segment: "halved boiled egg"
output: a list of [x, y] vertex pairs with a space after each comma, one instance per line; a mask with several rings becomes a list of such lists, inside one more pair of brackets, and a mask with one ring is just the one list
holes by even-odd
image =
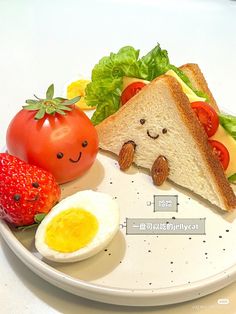
[[40, 224], [35, 235], [35, 246], [41, 255], [50, 260], [60, 262], [72, 262], [85, 259], [97, 253], [107, 246], [119, 229], [119, 208], [117, 202], [112, 199], [112, 197], [106, 194], [89, 190], [77, 192], [77, 193], [64, 199], [53, 208]]

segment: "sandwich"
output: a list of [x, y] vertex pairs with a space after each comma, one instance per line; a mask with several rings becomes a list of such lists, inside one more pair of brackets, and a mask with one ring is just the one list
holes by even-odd
[[179, 185], [184, 187], [199, 195], [223, 210], [230, 211], [236, 208], [236, 197], [229, 183], [236, 182], [236, 141], [235, 132], [236, 118], [232, 116], [221, 113], [202, 73], [197, 64], [187, 64], [179, 68], [170, 64], [167, 52], [158, 45], [144, 57], [139, 58], [139, 52], [131, 47], [124, 47], [117, 53], [101, 59], [92, 72], [92, 82], [87, 86], [86, 95], [87, 104], [93, 106], [96, 102], [97, 108], [92, 118], [97, 130], [101, 149], [115, 153], [118, 157], [120, 169], [125, 171], [134, 163], [139, 166], [149, 169], [154, 184], [160, 186], [168, 179]]

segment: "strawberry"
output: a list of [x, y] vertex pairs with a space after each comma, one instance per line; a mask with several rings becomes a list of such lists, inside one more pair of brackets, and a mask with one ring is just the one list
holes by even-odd
[[28, 164], [17, 158], [6, 153], [0, 153], [0, 217], [16, 226], [25, 226], [33, 224], [36, 220], [37, 214], [48, 213], [53, 206], [58, 202], [61, 194], [60, 188], [52, 174], [33, 165]]

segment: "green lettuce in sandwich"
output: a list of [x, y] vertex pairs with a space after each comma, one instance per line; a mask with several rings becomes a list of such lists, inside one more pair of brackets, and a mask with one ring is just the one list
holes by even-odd
[[[92, 71], [92, 81], [87, 85], [86, 92], [86, 103], [90, 106], [97, 107], [91, 119], [94, 125], [97, 125], [105, 119], [119, 110], [120, 106], [123, 105], [124, 93], [127, 86], [126, 81], [130, 82], [143, 81], [143, 85], [148, 83], [160, 75], [167, 74], [175, 77], [182, 87], [184, 92], [188, 97], [193, 109], [193, 102], [201, 102], [209, 107], [210, 99], [211, 96], [209, 92], [199, 90], [194, 87], [192, 82], [184, 72], [179, 68], [170, 63], [167, 51], [162, 49], [158, 43], [152, 50], [142, 57], [140, 57], [140, 51], [130, 46], [126, 46], [122, 48], [116, 53], [112, 53], [108, 56], [103, 57], [94, 67]], [[213, 149], [220, 158], [224, 158], [222, 164], [226, 175], [231, 183], [236, 182], [236, 117], [218, 112], [220, 111], [215, 103], [215, 109], [219, 126], [216, 134], [212, 137], [208, 133], [209, 141], [213, 146]], [[204, 120], [204, 116], [200, 113], [200, 117]], [[220, 145], [218, 145], [218, 139], [220, 139]], [[228, 166], [224, 166], [227, 161]]]
[[131, 77], [151, 81], [155, 78], [165, 73], [169, 70], [173, 70], [199, 97], [203, 97], [207, 99], [206, 95], [200, 91], [194, 90], [187, 76], [179, 69], [170, 63], [167, 51], [161, 49], [159, 44], [151, 50], [151, 51], [144, 56], [140, 58], [139, 51], [130, 46], [126, 46], [122, 48], [116, 53], [112, 53], [108, 56], [103, 57], [94, 67], [92, 71], [92, 80], [86, 89], [86, 103], [90, 106], [97, 106], [91, 120], [95, 126], [106, 118], [116, 112], [120, 106], [120, 99], [123, 87], [123, 77]]

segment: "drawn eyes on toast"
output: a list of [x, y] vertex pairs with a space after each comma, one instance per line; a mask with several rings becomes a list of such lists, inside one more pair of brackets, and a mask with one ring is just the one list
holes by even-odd
[[163, 134], [166, 134], [167, 133], [167, 129], [165, 128], [163, 128], [162, 131]]
[[144, 119], [140, 119], [140, 124], [143, 125], [145, 124], [146, 120]]

